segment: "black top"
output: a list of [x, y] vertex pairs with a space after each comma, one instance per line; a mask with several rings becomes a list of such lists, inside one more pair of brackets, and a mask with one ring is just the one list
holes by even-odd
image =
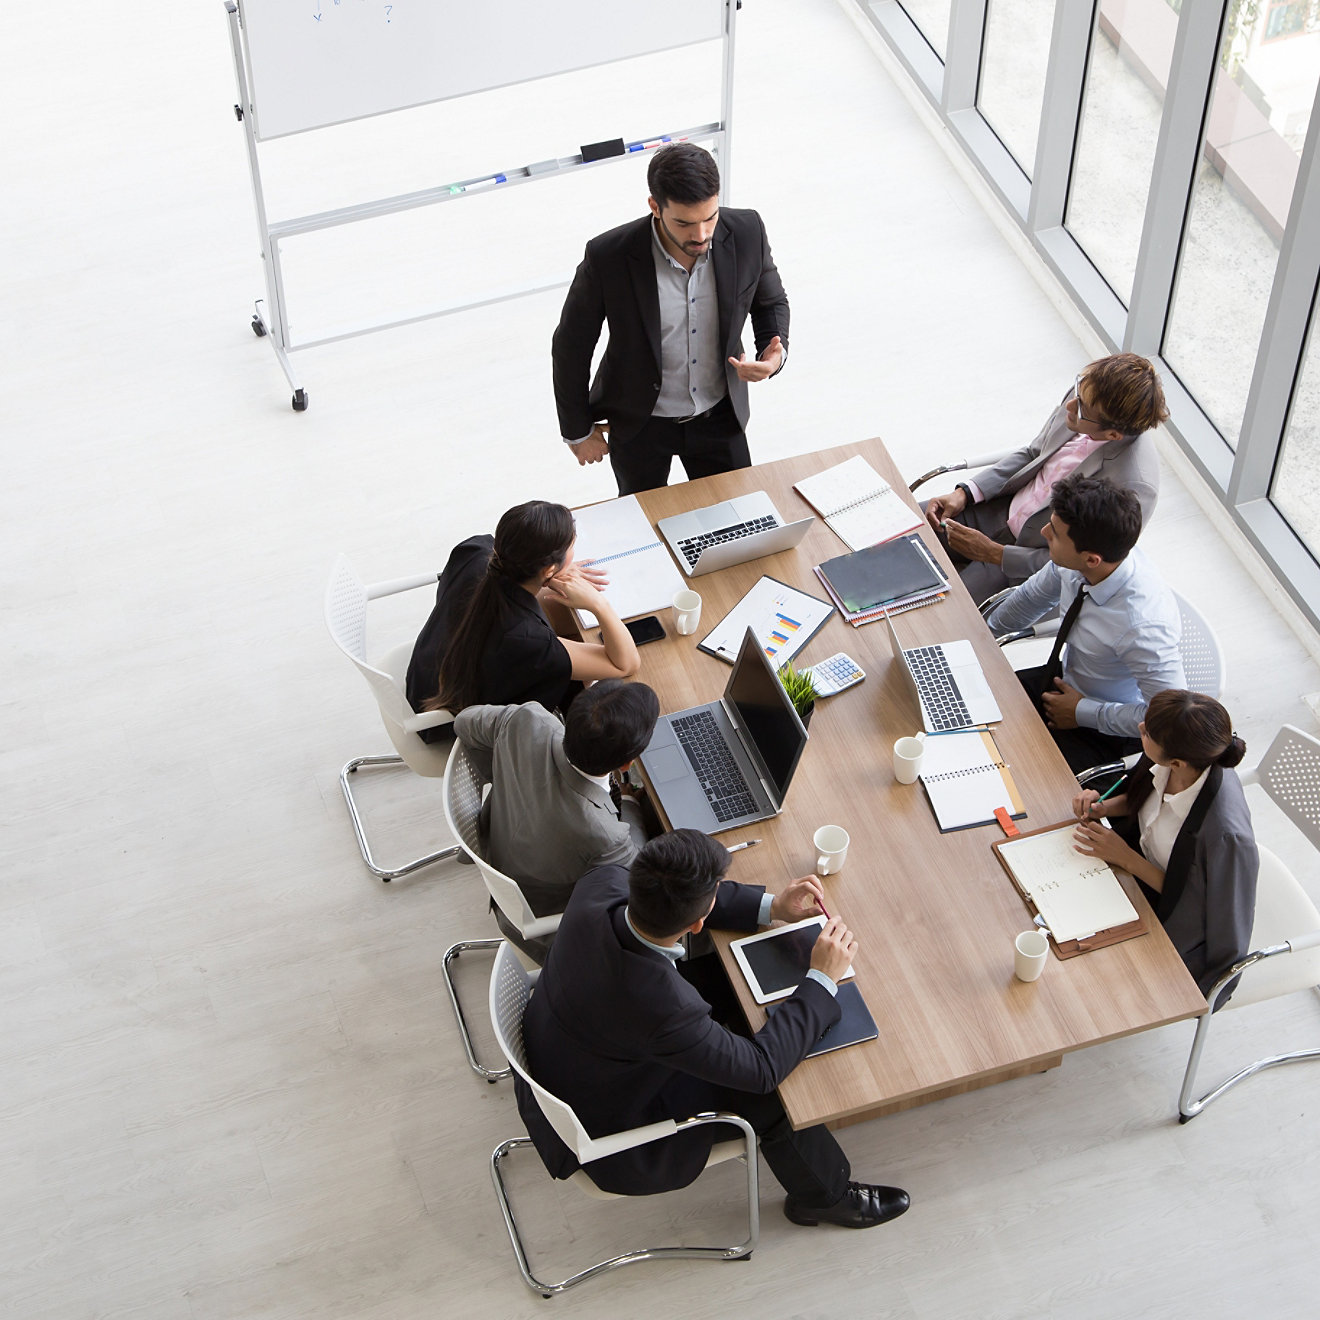
[[[503, 618], [493, 627], [483, 652], [475, 703], [501, 705], [537, 701], [551, 710], [567, 705], [571, 681], [572, 661], [534, 596], [516, 584], [500, 578], [503, 601]], [[415, 644], [407, 675], [406, 695], [414, 710], [419, 712], [438, 692], [440, 667], [446, 653], [446, 639], [453, 634], [494, 550], [491, 535], [472, 536], [454, 548], [438, 582], [436, 603]], [[422, 730], [420, 737], [429, 742], [448, 737], [447, 729]]]

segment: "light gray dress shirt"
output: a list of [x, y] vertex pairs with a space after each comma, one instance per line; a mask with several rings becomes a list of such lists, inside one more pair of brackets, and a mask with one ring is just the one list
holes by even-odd
[[664, 250], [654, 219], [652, 223], [652, 249], [656, 272], [660, 317], [661, 389], [651, 415], [661, 417], [686, 418], [713, 408], [726, 393], [726, 376], [719, 343], [719, 315], [711, 248], [697, 258], [690, 273]]
[[[1078, 614], [1063, 653], [1063, 680], [1084, 695], [1076, 710], [1077, 725], [1113, 736], [1139, 738], [1138, 727], [1150, 698], [1159, 690], [1186, 687], [1180, 650], [1181, 622], [1177, 601], [1152, 564], [1139, 549], [1134, 549], [1102, 583], [1087, 587], [1087, 599]], [[1029, 626], [1056, 606], [1064, 614], [1086, 580], [1079, 571], [1063, 569], [1050, 561], [1008, 595], [986, 620], [993, 633], [1001, 634]]]

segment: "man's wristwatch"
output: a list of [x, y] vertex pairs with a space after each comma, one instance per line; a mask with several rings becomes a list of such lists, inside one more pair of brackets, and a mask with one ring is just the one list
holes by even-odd
[[965, 498], [965, 507], [970, 507], [974, 505], [976, 501], [970, 488], [966, 483], [957, 483], [955, 489], [963, 491]]

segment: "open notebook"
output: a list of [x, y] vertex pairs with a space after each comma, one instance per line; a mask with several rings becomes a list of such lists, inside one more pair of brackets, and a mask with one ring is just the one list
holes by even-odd
[[996, 823], [996, 808], [1005, 807], [1013, 819], [1025, 818], [1026, 811], [1008, 767], [1004, 763], [991, 734], [983, 729], [926, 736], [920, 779], [929, 799], [941, 833]]
[[[603, 593], [623, 620], [666, 608], [684, 584], [663, 542], [658, 539], [634, 495], [578, 509], [575, 514], [577, 538], [574, 558], [580, 563], [597, 565], [609, 575], [609, 584]], [[576, 610], [581, 627], [594, 628], [598, 622], [589, 610]]]
[[1107, 863], [1074, 850], [1075, 821], [1069, 821], [992, 845], [1022, 894], [1034, 905], [1059, 947], [1072, 941], [1091, 942], [1091, 948], [1144, 932], [1145, 927], [1112, 868]]
[[876, 473], [864, 457], [857, 455], [843, 463], [795, 483], [795, 488], [822, 516], [830, 527], [854, 552], [921, 527], [922, 517]]

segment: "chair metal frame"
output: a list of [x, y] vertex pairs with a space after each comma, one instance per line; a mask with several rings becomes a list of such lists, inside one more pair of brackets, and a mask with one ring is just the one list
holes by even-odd
[[[553, 934], [560, 922], [562, 914], [539, 917], [534, 914], [516, 881], [491, 866], [485, 857], [480, 835], [480, 815], [487, 783], [461, 741], [454, 742], [444, 773], [442, 800], [446, 822], [464, 854], [476, 866], [494, 903], [525, 941]], [[511, 1075], [509, 1067], [491, 1069], [477, 1058], [468, 1024], [451, 971], [451, 964], [465, 952], [494, 952], [506, 941], [498, 938], [457, 941], [448, 948], [442, 958], [442, 972], [469, 1065], [476, 1074], [492, 1084]]]
[[[1309, 988], [1320, 993], [1320, 957], [1308, 953], [1320, 947], [1320, 912], [1285, 865], [1267, 849], [1260, 848], [1261, 862], [1252, 951], [1222, 974], [1207, 995], [1207, 1007], [1214, 1006], [1224, 987], [1238, 975], [1245, 973], [1234, 998], [1224, 1005], [1225, 1012]], [[1306, 836], [1313, 847], [1320, 847], [1320, 740], [1292, 726], [1284, 724], [1256, 768], [1240, 775], [1244, 785], [1258, 785]], [[1196, 1077], [1214, 1013], [1209, 1011], [1198, 1020], [1179, 1096], [1179, 1123], [1185, 1123], [1234, 1086], [1263, 1071], [1287, 1063], [1320, 1058], [1320, 1046], [1271, 1055], [1253, 1061], [1204, 1094], [1196, 1097]], [[1299, 955], [1295, 965], [1269, 962], [1288, 954]], [[1310, 928], [1293, 933], [1279, 928], [1286, 923]], [[1250, 968], [1267, 963], [1272, 971], [1251, 974]]]
[[405, 679], [413, 644], [408, 642], [392, 649], [375, 665], [368, 660], [366, 649], [366, 617], [368, 601], [437, 583], [437, 574], [430, 573], [368, 585], [362, 584], [345, 556], [340, 555], [334, 563], [324, 596], [324, 615], [331, 637], [369, 683], [385, 727], [396, 753], [356, 757], [346, 762], [338, 777], [363, 861], [374, 876], [387, 883], [438, 862], [456, 857], [460, 850], [455, 844], [392, 867], [383, 866], [374, 856], [351, 786], [351, 777], [361, 771], [404, 766], [422, 777], [437, 778], [444, 774], [446, 752], [423, 741], [419, 732], [452, 723], [453, 715], [445, 710], [415, 713], [405, 697]]
[[910, 484], [909, 491], [914, 493], [921, 485], [937, 476], [950, 472], [969, 470], [975, 471], [994, 466], [1004, 458], [1017, 450], [1009, 449], [978, 457], [972, 457], [936, 467], [920, 476]]
[[[714, 1145], [705, 1168], [736, 1158], [744, 1161], [748, 1202], [748, 1237], [741, 1243], [724, 1246], [652, 1246], [627, 1250], [553, 1283], [534, 1276], [513, 1211], [501, 1167], [513, 1150], [534, 1145], [528, 1136], [501, 1141], [491, 1155], [491, 1172], [496, 1195], [522, 1279], [529, 1289], [547, 1298], [614, 1269], [640, 1261], [664, 1259], [736, 1260], [749, 1258], [759, 1241], [759, 1187], [756, 1133], [747, 1120], [731, 1113], [702, 1113], [681, 1121], [666, 1120], [598, 1138], [590, 1138], [571, 1106], [536, 1083], [528, 1073], [521, 1024], [534, 979], [519, 962], [510, 944], [501, 940], [490, 982], [490, 1013], [498, 1041], [512, 1067], [531, 1088], [543, 1113], [581, 1165], [697, 1127], [717, 1123], [737, 1127], [741, 1137]], [[595, 1199], [623, 1199], [597, 1188], [584, 1167], [567, 1180]]]

